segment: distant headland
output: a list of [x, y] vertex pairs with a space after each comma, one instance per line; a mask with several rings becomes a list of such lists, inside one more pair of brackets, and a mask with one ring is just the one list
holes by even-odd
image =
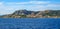
[[39, 11], [34, 11], [22, 10], [18, 10], [16, 11], [11, 14], [0, 16], [0, 18], [60, 18], [60, 10], [51, 10]]

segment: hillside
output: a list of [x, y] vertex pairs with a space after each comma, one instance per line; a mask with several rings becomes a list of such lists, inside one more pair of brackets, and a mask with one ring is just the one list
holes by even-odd
[[14, 12], [14, 13], [6, 15], [0, 16], [0, 18], [56, 18], [60, 17], [60, 10], [51, 10], [39, 11], [32, 11], [22, 10], [18, 10]]

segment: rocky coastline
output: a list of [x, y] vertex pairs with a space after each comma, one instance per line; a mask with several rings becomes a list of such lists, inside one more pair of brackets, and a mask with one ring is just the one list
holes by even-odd
[[16, 11], [11, 14], [0, 16], [0, 18], [60, 18], [60, 10], [51, 10], [39, 11], [34, 11], [22, 10], [18, 10]]

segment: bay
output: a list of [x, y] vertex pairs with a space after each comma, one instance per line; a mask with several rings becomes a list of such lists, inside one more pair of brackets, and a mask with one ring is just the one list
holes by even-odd
[[60, 18], [0, 18], [0, 29], [60, 29]]

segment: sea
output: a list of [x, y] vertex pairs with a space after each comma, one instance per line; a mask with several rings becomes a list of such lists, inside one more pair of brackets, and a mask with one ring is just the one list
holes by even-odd
[[0, 29], [60, 29], [60, 18], [0, 18]]

